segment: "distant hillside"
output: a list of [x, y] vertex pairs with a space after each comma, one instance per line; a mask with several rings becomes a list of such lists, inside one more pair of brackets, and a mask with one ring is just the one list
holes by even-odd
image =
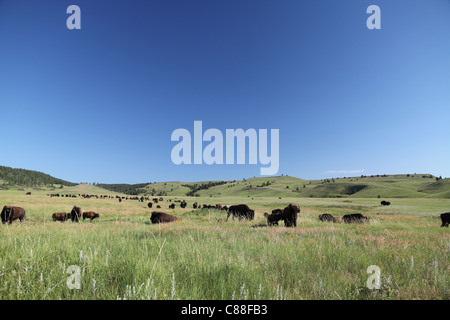
[[[325, 179], [319, 180], [306, 180], [285, 175], [272, 177], [256, 177], [242, 180], [186, 182], [175, 181], [133, 184], [97, 184], [92, 186], [96, 192], [103, 193], [111, 192], [132, 195], [165, 196], [188, 197], [186, 196], [211, 197], [233, 196], [256, 197], [298, 197], [331, 198], [439, 198], [450, 199], [450, 179], [444, 179], [428, 174], [400, 174], [398, 175], [380, 175]], [[37, 187], [52, 188], [66, 186], [76, 186], [77, 184], [62, 180], [40, 172], [21, 169], [16, 169], [0, 166], [0, 189], [11, 189], [23, 187]]]
[[[120, 185], [118, 189], [107, 189], [123, 193], [159, 196], [177, 196], [181, 197], [190, 196], [212, 197], [225, 196], [270, 197], [305, 197], [326, 198], [330, 197], [345, 198], [378, 198], [417, 198], [421, 197], [450, 198], [450, 179], [441, 179], [429, 174], [404, 174], [400, 175], [384, 175], [366, 176], [317, 180], [306, 180], [290, 176], [258, 177], [241, 180], [229, 181], [184, 182], [176, 181], [134, 185]], [[128, 189], [132, 190], [132, 193], [127, 193]]]
[[47, 174], [35, 171], [29, 170], [12, 168], [4, 166], [0, 166], [0, 188], [8, 188], [13, 186], [34, 187], [38, 187], [56, 185], [70, 186], [74, 186], [77, 184], [63, 180], [55, 178]]

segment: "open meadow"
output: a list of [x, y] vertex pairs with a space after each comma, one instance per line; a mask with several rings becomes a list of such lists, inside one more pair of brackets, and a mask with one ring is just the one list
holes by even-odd
[[[22, 206], [26, 211], [25, 221], [0, 226], [0, 299], [258, 299], [450, 299], [450, 228], [441, 227], [439, 214], [450, 211], [450, 199], [418, 198], [390, 198], [391, 206], [381, 206], [378, 198], [320, 198], [298, 197], [254, 197], [229, 195], [192, 197], [182, 196], [165, 196], [160, 209], [149, 209], [146, 202], [127, 200], [120, 202], [116, 199], [51, 197], [46, 194], [59, 191], [33, 190], [30, 196], [19, 190], [1, 190], [0, 205]], [[255, 219], [251, 221], [225, 221], [227, 212], [213, 209], [193, 210], [192, 205], [195, 200], [199, 203], [228, 205], [244, 203], [255, 209]], [[279, 226], [268, 226], [263, 214], [277, 208], [285, 208], [289, 203], [298, 204], [300, 209], [296, 228], [286, 228], [281, 220]], [[54, 222], [51, 217], [54, 212], [69, 212], [74, 205], [80, 206], [83, 211], [96, 211], [101, 217], [91, 222]], [[318, 215], [327, 212], [337, 217], [351, 213], [361, 213], [370, 217], [370, 224], [336, 224], [318, 221]], [[162, 211], [179, 216], [183, 221], [173, 223], [154, 225], [150, 222], [151, 211]], [[118, 195], [116, 193], [88, 185], [65, 187], [60, 193], [80, 193]], [[381, 289], [369, 289], [366, 284], [371, 274], [366, 271], [370, 265], [378, 266], [381, 273]], [[72, 279], [71, 266], [79, 267], [80, 274], [80, 288], [70, 288], [68, 284]], [[183, 209], [178, 205], [170, 211], [168, 199], [186, 200], [188, 206]]]

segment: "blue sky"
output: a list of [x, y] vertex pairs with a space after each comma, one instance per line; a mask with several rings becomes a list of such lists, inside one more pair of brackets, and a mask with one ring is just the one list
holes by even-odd
[[[194, 120], [202, 120], [204, 129], [280, 129], [280, 173], [307, 179], [394, 173], [429, 173], [450, 178], [450, 0], [380, 0], [301, 0], [268, 1], [264, 0], [234, 0], [108, 1], [104, 0], [44, 1], [0, 0], [0, 133], [1, 165], [41, 171], [74, 182], [132, 183], [177, 180], [185, 181], [242, 179], [259, 175], [261, 165], [173, 165], [170, 155], [175, 143], [170, 141], [172, 130], [185, 128], [193, 132]], [[68, 30], [66, 8], [74, 3], [81, 8], [81, 30]], [[366, 8], [374, 3], [381, 8], [381, 30], [368, 30]]]

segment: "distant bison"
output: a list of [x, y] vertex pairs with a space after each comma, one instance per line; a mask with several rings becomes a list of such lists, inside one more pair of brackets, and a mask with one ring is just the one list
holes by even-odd
[[197, 209], [198, 205], [198, 203], [196, 202], [193, 203], [193, 208], [196, 209]]
[[382, 200], [384, 201], [381, 201], [381, 205], [385, 206], [389, 206], [390, 204], [390, 202], [386, 201]]
[[69, 219], [70, 217], [70, 213], [60, 212], [56, 213], [55, 212], [52, 216], [53, 221], [65, 221]]
[[4, 225], [7, 221], [10, 224], [15, 220], [19, 219], [21, 223], [22, 222], [23, 222], [25, 215], [25, 211], [23, 208], [14, 206], [5, 205], [2, 210], [1, 215], [2, 222]]
[[369, 218], [364, 216], [363, 215], [358, 213], [359, 214], [354, 214], [344, 215], [343, 217], [343, 221], [346, 223], [367, 223], [369, 222]]
[[154, 203], [150, 202], [148, 204], [148, 208], [152, 208], [153, 204]]
[[332, 216], [332, 215], [328, 213], [324, 213], [324, 214], [319, 215], [318, 219], [320, 220], [318, 221], [327, 222], [331, 222], [335, 223], [336, 222], [336, 218]]
[[71, 211], [70, 215], [72, 223], [73, 222], [79, 222], [80, 218], [81, 218], [81, 214], [82, 212], [80, 207], [74, 206]]
[[89, 220], [90, 218], [90, 221], [94, 220], [95, 218], [99, 218], [100, 215], [98, 213], [92, 212], [88, 211], [90, 212], [83, 212], [83, 221], [88, 218]]
[[235, 217], [238, 217], [239, 220], [244, 219], [242, 218], [249, 220], [253, 220], [255, 212], [251, 209], [245, 204], [241, 204], [239, 205], [233, 205], [228, 208], [227, 217], [226, 221], [228, 221], [229, 216], [232, 215], [234, 220]]
[[173, 203], [169, 205], [169, 209], [174, 209], [175, 207], [175, 203]]
[[269, 226], [274, 225], [278, 225], [278, 221], [283, 220], [282, 210], [280, 209], [276, 209], [271, 211], [273, 212], [269, 215], [268, 213], [264, 213], [264, 217], [268, 218], [267, 219], [267, 223]]
[[167, 223], [176, 221], [180, 221], [183, 220], [175, 216], [162, 212], [158, 212], [154, 211], [156, 212], [152, 212], [151, 219], [152, 224]]
[[296, 225], [298, 214], [300, 211], [300, 210], [296, 205], [290, 204], [283, 210], [283, 212], [282, 213], [284, 222], [286, 227], [296, 227]]
[[442, 223], [441, 227], [448, 227], [450, 222], [450, 212], [446, 212], [448, 213], [443, 213], [440, 215], [442, 222]]

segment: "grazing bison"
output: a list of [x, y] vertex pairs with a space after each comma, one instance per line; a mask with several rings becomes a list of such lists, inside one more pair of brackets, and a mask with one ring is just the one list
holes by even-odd
[[283, 210], [282, 214], [284, 222], [286, 227], [296, 227], [296, 225], [298, 214], [300, 211], [300, 209], [295, 205], [290, 204]]
[[71, 211], [70, 215], [72, 222], [76, 222], [78, 223], [81, 217], [81, 214], [82, 212], [80, 207], [74, 206]]
[[198, 205], [198, 203], [196, 202], [193, 203], [193, 208], [196, 209], [197, 209]]
[[70, 217], [70, 213], [60, 212], [56, 213], [55, 212], [52, 216], [53, 221], [65, 221], [69, 219]]
[[181, 208], [185, 208], [187, 205], [187, 203], [183, 200], [180, 204], [180, 206]]
[[278, 225], [278, 221], [283, 220], [282, 210], [280, 209], [276, 209], [271, 211], [273, 212], [269, 215], [268, 213], [264, 213], [264, 217], [268, 218], [267, 219], [267, 222], [269, 226], [274, 225]]
[[175, 203], [173, 203], [169, 205], [169, 209], [174, 209], [175, 207]]
[[331, 222], [335, 223], [336, 222], [336, 218], [332, 216], [332, 215], [328, 213], [324, 213], [324, 214], [319, 215], [318, 219], [320, 220], [318, 221], [327, 222]]
[[152, 208], [153, 203], [151, 202], [148, 203], [148, 208]]
[[363, 214], [356, 213], [358, 214], [354, 214], [344, 215], [343, 217], [343, 221], [346, 223], [367, 223], [369, 222], [369, 218], [362, 215]]
[[384, 201], [381, 201], [381, 205], [385, 206], [389, 206], [390, 204], [390, 202], [386, 201], [382, 200]]
[[1, 215], [2, 222], [4, 225], [7, 221], [10, 224], [15, 220], [19, 219], [21, 223], [22, 222], [23, 222], [25, 215], [25, 211], [23, 208], [14, 206], [5, 205], [2, 210]]
[[95, 218], [99, 218], [99, 214], [94, 212], [90, 212], [90, 211], [88, 212], [83, 212], [83, 221], [87, 218], [91, 219], [89, 220], [91, 221], [95, 219]]
[[446, 212], [448, 213], [443, 213], [440, 215], [442, 222], [441, 227], [448, 227], [450, 222], [450, 212]]
[[243, 217], [244, 218], [248, 220], [253, 220], [254, 216], [254, 210], [250, 209], [247, 204], [242, 204], [238, 205], [233, 205], [228, 208], [227, 217], [226, 221], [228, 221], [229, 216], [233, 214], [233, 221], [236, 216], [240, 221]]
[[153, 211], [151, 217], [151, 221], [153, 224], [166, 223], [177, 221], [181, 221], [182, 219], [172, 215], [163, 212], [159, 212]]

